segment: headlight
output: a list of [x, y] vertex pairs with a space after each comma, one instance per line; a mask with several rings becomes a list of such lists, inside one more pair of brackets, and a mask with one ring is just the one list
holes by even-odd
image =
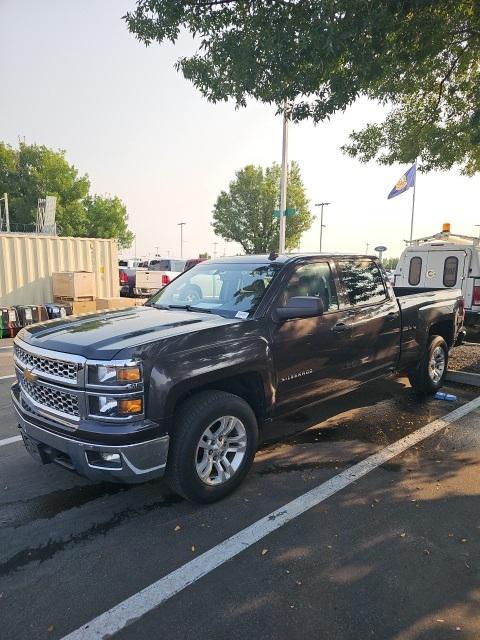
[[118, 398], [111, 396], [90, 396], [90, 415], [101, 417], [128, 417], [143, 414], [143, 400], [142, 396], [125, 398]]
[[142, 369], [140, 363], [135, 363], [127, 364], [124, 363], [120, 364], [101, 364], [89, 365], [88, 370], [88, 383], [91, 385], [105, 385], [109, 386], [122, 385], [142, 382]]

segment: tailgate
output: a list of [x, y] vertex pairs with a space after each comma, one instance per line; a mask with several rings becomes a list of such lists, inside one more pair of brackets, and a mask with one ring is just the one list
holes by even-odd
[[165, 272], [163, 271], [142, 271], [136, 271], [136, 287], [143, 289], [154, 289], [159, 290], [162, 286], [162, 277]]

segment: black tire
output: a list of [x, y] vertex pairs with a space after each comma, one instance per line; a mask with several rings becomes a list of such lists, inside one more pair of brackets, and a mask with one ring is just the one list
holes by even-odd
[[[174, 492], [195, 503], [211, 503], [221, 499], [233, 491], [242, 481], [250, 469], [256, 452], [258, 441], [258, 426], [256, 417], [250, 405], [238, 396], [221, 391], [209, 390], [200, 392], [189, 398], [181, 405], [176, 414], [174, 428], [170, 443], [166, 474], [167, 482]], [[202, 480], [197, 471], [197, 448], [204, 432], [211, 424], [225, 416], [232, 416], [241, 421], [247, 435], [245, 452], [238, 468], [231, 478], [220, 484], [208, 484]]]
[[[436, 392], [443, 386], [448, 366], [448, 358], [449, 352], [447, 344], [441, 336], [431, 336], [423, 357], [417, 367], [408, 372], [408, 378], [414, 390], [421, 395], [428, 395]], [[433, 372], [432, 365], [432, 361], [434, 354], [438, 349], [442, 349], [444, 363], [442, 375], [437, 379]]]

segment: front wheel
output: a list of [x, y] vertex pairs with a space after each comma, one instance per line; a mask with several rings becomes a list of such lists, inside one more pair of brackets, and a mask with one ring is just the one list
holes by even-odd
[[443, 385], [447, 371], [448, 361], [448, 347], [444, 339], [440, 336], [431, 336], [427, 346], [425, 354], [416, 368], [409, 371], [408, 376], [411, 384], [414, 390], [424, 395], [434, 393], [440, 389]]
[[258, 441], [258, 427], [255, 415], [249, 404], [241, 398], [232, 394], [220, 391], [204, 391], [196, 394], [184, 402], [177, 413], [167, 465], [167, 481], [175, 492], [194, 502], [201, 503], [209, 503], [219, 500], [234, 490], [242, 481], [252, 464]]

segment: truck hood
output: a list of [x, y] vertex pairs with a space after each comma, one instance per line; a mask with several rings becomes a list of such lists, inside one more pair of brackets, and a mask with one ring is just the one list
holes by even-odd
[[19, 333], [19, 337], [25, 342], [34, 346], [63, 353], [79, 355], [91, 359], [106, 360], [113, 359], [121, 350], [134, 347], [173, 336], [226, 325], [239, 322], [239, 319], [228, 319], [217, 315], [198, 312], [191, 312], [179, 310], [162, 310], [149, 307], [136, 307], [127, 309], [104, 311], [79, 317], [69, 317], [59, 320], [50, 321], [25, 328]]

